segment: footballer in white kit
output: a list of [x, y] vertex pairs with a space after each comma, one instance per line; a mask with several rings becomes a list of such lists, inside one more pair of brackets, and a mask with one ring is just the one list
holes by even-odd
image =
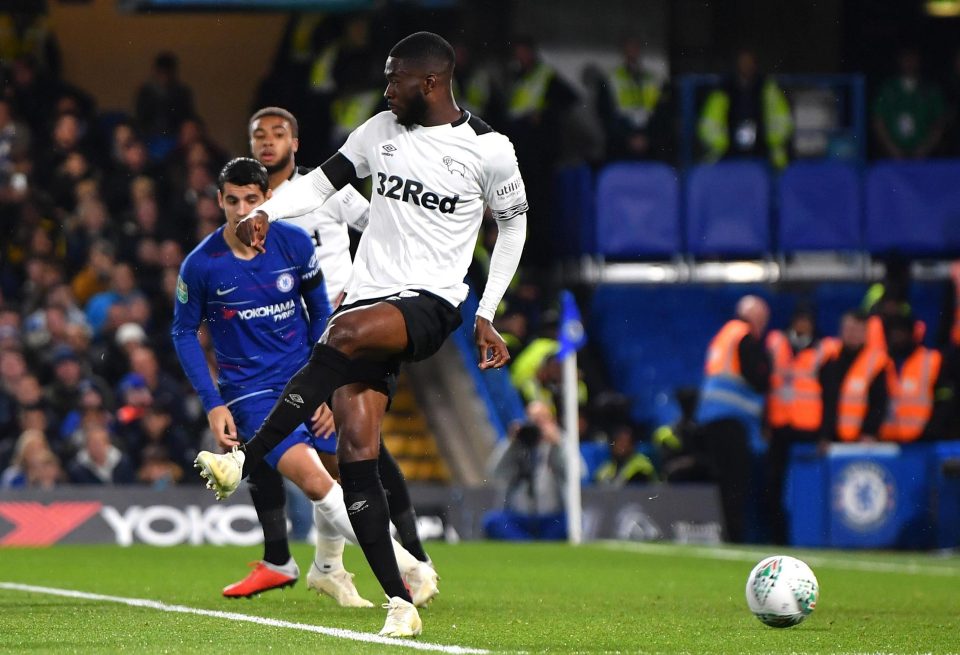
[[430, 357], [461, 322], [460, 305], [469, 291], [464, 281], [485, 208], [489, 207], [500, 229], [491, 257], [489, 274], [473, 325], [482, 369], [503, 367], [510, 358], [505, 342], [492, 326], [493, 316], [518, 266], [526, 233], [527, 197], [510, 141], [457, 105], [451, 89], [455, 55], [450, 43], [434, 33], [417, 32], [396, 43], [385, 62], [387, 112], [376, 115], [354, 131], [337, 154], [250, 213], [236, 228], [241, 242], [262, 250], [270, 221], [304, 214], [317, 208], [354, 176], [373, 178], [369, 222], [360, 240], [343, 304], [330, 320], [308, 363], [291, 378], [265, 421], [242, 453], [217, 456], [209, 478], [220, 496], [226, 496], [263, 461], [265, 454], [331, 394], [339, 438], [337, 452], [347, 512], [367, 561], [390, 600], [382, 635], [415, 636], [423, 626], [399, 573], [390, 542], [388, 507], [377, 463], [380, 427], [389, 398], [383, 384], [402, 362]]
[[[351, 134], [340, 151], [354, 166], [359, 177], [372, 177], [371, 219], [356, 253], [353, 273], [347, 286], [347, 303], [390, 296], [405, 290], [423, 289], [456, 306], [466, 298], [468, 288], [464, 282], [486, 205], [497, 220], [507, 221], [527, 212], [525, 192], [512, 145], [506, 137], [492, 130], [486, 123], [465, 111], [458, 121], [433, 127], [402, 126], [390, 110], [375, 115]], [[481, 314], [492, 318], [497, 306], [481, 306]]]

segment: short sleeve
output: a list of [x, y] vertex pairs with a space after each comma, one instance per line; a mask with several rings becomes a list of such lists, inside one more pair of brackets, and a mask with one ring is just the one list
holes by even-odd
[[526, 213], [528, 209], [524, 183], [519, 170], [513, 146], [506, 137], [496, 133], [489, 135], [491, 147], [484, 160], [484, 172], [483, 189], [484, 199], [496, 220], [508, 220], [520, 214]]
[[367, 154], [369, 150], [372, 129], [370, 124], [378, 117], [374, 116], [350, 133], [344, 145], [340, 148], [339, 152], [353, 164], [358, 178], [367, 178], [370, 174], [370, 169]]

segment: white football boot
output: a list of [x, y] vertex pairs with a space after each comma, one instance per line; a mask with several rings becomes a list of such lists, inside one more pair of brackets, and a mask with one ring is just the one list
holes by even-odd
[[382, 607], [388, 610], [386, 621], [378, 635], [392, 637], [415, 637], [422, 633], [422, 623], [416, 608], [412, 603], [406, 601], [399, 597], [391, 597]]
[[360, 596], [352, 580], [353, 575], [344, 569], [335, 570], [328, 573], [321, 571], [313, 562], [307, 576], [307, 588], [321, 594], [325, 594], [331, 597], [342, 607], [359, 608], [373, 608], [374, 604]]
[[195, 467], [200, 469], [200, 475], [207, 480], [206, 487], [215, 491], [217, 500], [224, 500], [234, 493], [240, 484], [242, 477], [242, 469], [246, 454], [234, 447], [231, 452], [223, 454], [217, 454], [207, 451], [201, 451], [197, 456], [194, 463]]

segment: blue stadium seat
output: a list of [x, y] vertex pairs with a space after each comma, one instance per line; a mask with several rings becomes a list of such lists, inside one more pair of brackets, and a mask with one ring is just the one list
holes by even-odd
[[862, 205], [860, 177], [855, 167], [849, 163], [838, 161], [795, 162], [785, 170], [779, 181], [779, 218], [777, 247], [780, 252], [835, 250], [862, 250]]
[[618, 258], [670, 258], [682, 249], [679, 207], [679, 186], [677, 174], [670, 166], [658, 163], [618, 163], [606, 167], [598, 176], [596, 196], [596, 234], [598, 254]]
[[574, 255], [591, 254], [596, 252], [596, 232], [594, 218], [594, 188], [593, 175], [589, 165], [560, 168], [555, 177], [555, 194], [556, 220], [563, 238], [558, 242], [559, 251], [565, 255]]
[[770, 178], [766, 165], [751, 161], [730, 161], [693, 167], [687, 179], [686, 198], [687, 247], [690, 253], [699, 256], [735, 257], [740, 256], [760, 256], [771, 251], [769, 218], [770, 212]]
[[872, 253], [898, 253], [917, 256], [952, 255], [960, 253], [960, 160], [919, 162], [885, 162], [874, 165], [868, 172], [866, 186], [865, 246]]

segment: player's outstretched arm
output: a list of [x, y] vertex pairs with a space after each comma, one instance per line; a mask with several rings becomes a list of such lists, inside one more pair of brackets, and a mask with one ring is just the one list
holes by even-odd
[[500, 368], [509, 362], [511, 358], [506, 344], [503, 338], [493, 326], [490, 320], [477, 315], [474, 327], [474, 335], [479, 353], [479, 368], [484, 370], [492, 368]]
[[238, 238], [245, 244], [263, 252], [264, 244], [270, 221], [301, 216], [318, 209], [339, 189], [346, 185], [355, 173], [355, 168], [348, 159], [338, 152], [331, 157], [322, 165], [308, 174], [289, 183], [289, 189], [282, 194], [275, 195], [262, 204], [253, 212], [238, 223], [236, 230]]

